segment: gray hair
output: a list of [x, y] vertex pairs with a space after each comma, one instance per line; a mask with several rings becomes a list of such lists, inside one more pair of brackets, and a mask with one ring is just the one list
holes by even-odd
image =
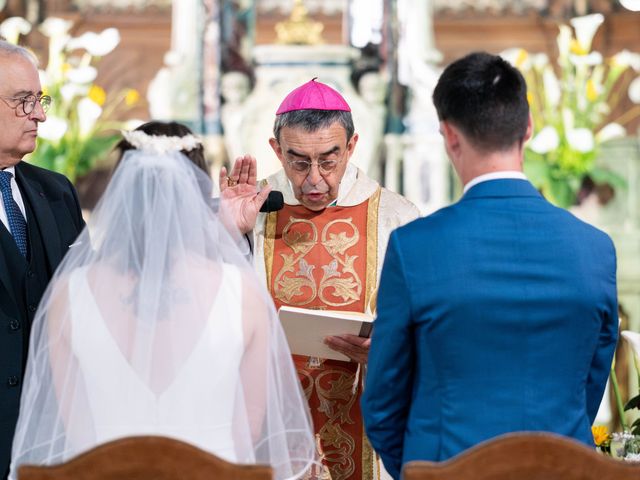
[[0, 37], [0, 55], [10, 56], [11, 55], [19, 55], [33, 63], [36, 68], [38, 67], [38, 60], [34, 53], [24, 47], [10, 43]]
[[305, 110], [296, 110], [277, 115], [274, 123], [273, 132], [275, 139], [279, 142], [280, 133], [282, 128], [286, 127], [293, 128], [299, 128], [307, 132], [314, 132], [322, 128], [328, 128], [337, 121], [345, 130], [347, 142], [350, 140], [354, 133], [354, 127], [351, 112], [334, 110], [315, 110], [307, 109]]

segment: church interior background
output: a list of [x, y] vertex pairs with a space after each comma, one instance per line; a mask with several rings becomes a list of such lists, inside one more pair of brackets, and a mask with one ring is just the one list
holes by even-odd
[[[440, 71], [450, 61], [472, 51], [545, 53], [551, 60], [557, 56], [558, 24], [568, 24], [573, 17], [599, 13], [605, 18], [594, 39], [593, 48], [607, 58], [620, 51], [640, 52], [640, 0], [176, 0], [0, 0], [0, 21], [20, 15], [34, 27], [20, 41], [34, 49], [46, 66], [53, 42], [36, 27], [52, 17], [68, 20], [66, 34], [74, 37], [115, 27], [120, 37], [114, 50], [96, 59], [97, 78], [91, 80], [107, 94], [118, 91], [139, 92], [139, 99], [116, 115], [118, 121], [172, 119], [186, 123], [204, 137], [214, 179], [220, 167], [243, 152], [258, 158], [260, 178], [277, 170], [279, 163], [268, 145], [275, 109], [288, 90], [315, 77], [341, 91], [352, 107], [359, 145], [352, 161], [391, 190], [405, 194], [425, 215], [458, 199], [461, 190], [450, 170], [438, 131], [438, 122], [430, 97]], [[640, 330], [640, 107], [623, 94], [610, 116], [625, 116], [625, 134], [600, 146], [595, 163], [615, 173], [623, 182], [592, 185], [571, 209], [611, 235], [618, 251], [618, 285], [623, 329]], [[83, 205], [90, 209], [100, 194], [111, 167], [108, 154], [88, 165], [76, 181]], [[639, 388], [629, 349], [619, 348], [616, 367], [625, 399]], [[628, 83], [640, 74], [640, 63], [626, 71]], [[603, 421], [615, 421], [615, 416], [603, 411]]]

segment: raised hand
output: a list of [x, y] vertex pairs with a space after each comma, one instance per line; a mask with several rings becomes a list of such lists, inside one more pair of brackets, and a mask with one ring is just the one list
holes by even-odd
[[230, 173], [228, 175], [225, 166], [220, 170], [219, 183], [221, 194], [221, 207], [240, 231], [244, 234], [249, 232], [254, 228], [259, 210], [266, 200], [272, 187], [267, 186], [261, 190], [257, 191], [257, 168], [256, 159], [249, 155], [236, 158]]

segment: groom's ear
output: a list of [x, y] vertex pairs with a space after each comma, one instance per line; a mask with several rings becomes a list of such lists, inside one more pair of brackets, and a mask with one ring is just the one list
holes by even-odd
[[442, 121], [440, 124], [440, 131], [443, 137], [447, 151], [451, 157], [456, 157], [460, 154], [461, 140], [461, 136], [459, 129], [450, 123], [446, 121]]

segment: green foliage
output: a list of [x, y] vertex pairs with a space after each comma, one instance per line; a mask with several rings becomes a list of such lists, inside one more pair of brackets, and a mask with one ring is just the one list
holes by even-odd
[[591, 50], [592, 39], [604, 19], [602, 15], [597, 14], [571, 19], [572, 28], [567, 25], [561, 25], [557, 41], [559, 53], [554, 66], [545, 54], [530, 54], [521, 48], [504, 51], [502, 55], [522, 72], [528, 84], [528, 97], [535, 135], [525, 148], [525, 172], [535, 186], [551, 201], [557, 205], [566, 208], [574, 204], [584, 179], [588, 177], [596, 183], [608, 183], [614, 188], [623, 188], [627, 185], [623, 177], [595, 165], [602, 144], [612, 139], [627, 135], [624, 124], [640, 114], [640, 105], [629, 111], [615, 121], [610, 120], [611, 113], [619, 102], [621, 94], [629, 90], [631, 99], [640, 101], [635, 94], [631, 96], [631, 87], [640, 88], [640, 77], [634, 82], [629, 82], [629, 76], [623, 74], [632, 70], [640, 71], [640, 55], [625, 51], [605, 60], [600, 53]]

